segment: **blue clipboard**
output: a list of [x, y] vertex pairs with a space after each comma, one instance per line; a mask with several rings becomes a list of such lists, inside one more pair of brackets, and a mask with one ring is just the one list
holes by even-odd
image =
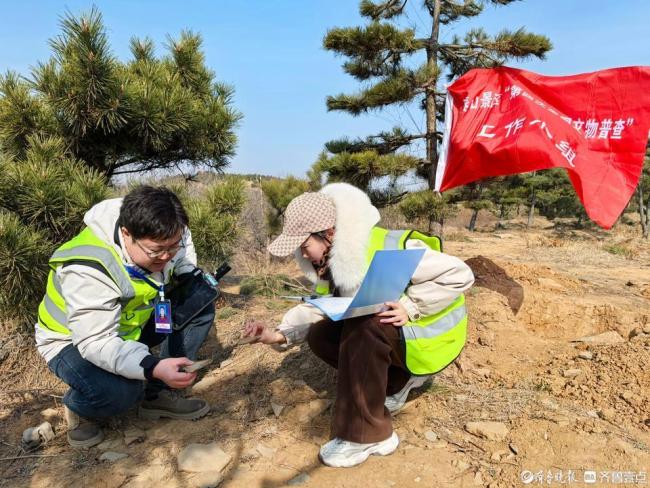
[[349, 318], [373, 314], [382, 310], [385, 302], [398, 300], [406, 288], [425, 251], [424, 249], [413, 249], [411, 250], [384, 250], [376, 252], [362, 283], [354, 297], [334, 297], [308, 298], [304, 301], [317, 307], [333, 321], [339, 321]]

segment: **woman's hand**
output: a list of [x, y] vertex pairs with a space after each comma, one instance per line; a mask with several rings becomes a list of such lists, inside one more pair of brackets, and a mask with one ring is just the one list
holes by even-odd
[[257, 342], [265, 344], [281, 344], [286, 342], [285, 336], [281, 333], [275, 330], [268, 328], [264, 322], [254, 321], [246, 324], [243, 332], [242, 337], [246, 338], [247, 337], [256, 338], [256, 340], [251, 342]]
[[399, 302], [386, 302], [384, 305], [389, 309], [379, 313], [377, 315], [378, 317], [386, 317], [379, 320], [382, 323], [392, 324], [394, 326], [402, 326], [406, 324], [409, 319], [408, 314], [404, 306]]

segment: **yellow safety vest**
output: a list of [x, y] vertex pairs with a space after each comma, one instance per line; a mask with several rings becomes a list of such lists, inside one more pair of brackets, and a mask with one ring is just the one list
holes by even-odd
[[150, 318], [158, 291], [143, 280], [131, 277], [117, 252], [111, 246], [97, 237], [89, 228], [85, 228], [75, 237], [58, 248], [49, 260], [50, 271], [47, 282], [46, 292], [38, 310], [38, 324], [42, 328], [66, 335], [72, 334], [67, 326], [67, 309], [56, 272], [58, 267], [71, 262], [97, 263], [102, 269], [119, 287], [121, 294], [120, 302], [122, 307], [118, 335], [125, 340], [138, 340], [144, 326]]
[[[433, 315], [424, 316], [415, 321], [410, 321], [401, 328], [405, 340], [406, 358], [406, 364], [411, 373], [415, 375], [427, 375], [440, 371], [457, 358], [466, 343], [467, 329], [467, 313], [465, 305], [465, 297], [461, 294], [456, 300], [443, 310]], [[391, 231], [378, 227], [374, 227], [371, 232], [367, 250], [367, 262], [369, 266], [375, 253], [379, 250], [405, 249], [405, 244], [408, 239], [419, 239], [434, 251], [441, 252], [441, 243], [439, 238], [410, 230], [397, 230]], [[316, 294], [321, 295], [329, 294], [330, 288], [321, 281], [315, 289]]]

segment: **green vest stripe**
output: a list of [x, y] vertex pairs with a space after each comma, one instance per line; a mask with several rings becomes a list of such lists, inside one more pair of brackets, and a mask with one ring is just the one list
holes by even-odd
[[56, 305], [52, 300], [49, 295], [46, 294], [44, 297], [43, 303], [46, 310], [53, 319], [62, 324], [67, 323], [67, 316], [65, 312], [58, 307]]
[[386, 234], [384, 242], [384, 249], [389, 250], [399, 249], [403, 247], [399, 245], [402, 237], [406, 231], [402, 230], [391, 230]]
[[[405, 326], [401, 327], [404, 339], [406, 351], [406, 364], [411, 373], [417, 375], [426, 375], [434, 373], [444, 368], [456, 358], [464, 346], [466, 338], [467, 314], [464, 295], [460, 296], [444, 309], [432, 315], [424, 316], [417, 320], [407, 322]], [[395, 230], [389, 231], [375, 226], [372, 230], [369, 242], [368, 259], [370, 260], [377, 250], [405, 249], [407, 239], [416, 239], [422, 241], [432, 250], [440, 252], [442, 247], [440, 239], [434, 236], [429, 236], [416, 231], [402, 230]]]
[[100, 240], [90, 229], [86, 228], [73, 239], [63, 244], [53, 255], [49, 262], [50, 270], [45, 295], [39, 306], [38, 313], [38, 322], [42, 328], [65, 335], [72, 334], [67, 326], [66, 305], [59, 279], [56, 273], [58, 268], [69, 263], [77, 263], [100, 266], [100, 270], [108, 276], [116, 284], [120, 291], [121, 312], [118, 329], [118, 336], [125, 340], [138, 340], [142, 329], [152, 314], [158, 291], [140, 279], [131, 279], [121, 259], [111, 245]]
[[91, 245], [80, 245], [68, 249], [58, 250], [52, 256], [51, 261], [66, 260], [79, 256], [90, 258], [95, 258], [110, 273], [111, 277], [120, 289], [124, 298], [128, 300], [135, 296], [135, 292], [133, 286], [121, 267], [116, 261], [112, 253], [107, 249]]
[[58, 276], [57, 277], [56, 273], [52, 275], [52, 283], [56, 291], [59, 295], [62, 295], [62, 291]]
[[413, 326], [403, 327], [402, 330], [406, 340], [423, 339], [430, 339], [445, 333], [457, 326], [462, 319], [467, 315], [466, 307], [462, 305], [442, 317], [433, 323], [424, 327]]

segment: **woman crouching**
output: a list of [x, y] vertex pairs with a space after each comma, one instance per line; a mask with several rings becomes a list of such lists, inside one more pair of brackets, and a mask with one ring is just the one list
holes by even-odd
[[458, 258], [440, 252], [440, 239], [414, 231], [390, 231], [376, 226], [380, 219], [380, 214], [363, 191], [344, 183], [326, 185], [317, 193], [305, 193], [291, 201], [286, 210], [282, 233], [267, 249], [275, 256], [287, 256], [293, 253], [306, 276], [313, 282], [317, 295], [353, 296], [359, 287], [375, 252], [384, 249], [426, 249], [400, 301], [385, 303], [385, 311], [376, 314], [333, 322], [314, 306], [303, 302], [289, 310], [278, 327], [270, 328], [258, 321], [245, 326], [244, 337], [259, 336], [258, 343], [281, 345], [285, 348], [306, 340], [314, 354], [338, 371], [337, 394], [334, 406], [333, 438], [320, 448], [320, 458], [324, 464], [336, 467], [348, 467], [363, 463], [371, 454], [388, 455], [398, 447], [399, 440], [392, 428], [391, 416], [402, 408], [411, 389], [422, 386], [431, 375], [445, 368], [460, 354], [466, 339], [467, 317], [463, 293], [473, 284], [474, 278], [468, 266]]

